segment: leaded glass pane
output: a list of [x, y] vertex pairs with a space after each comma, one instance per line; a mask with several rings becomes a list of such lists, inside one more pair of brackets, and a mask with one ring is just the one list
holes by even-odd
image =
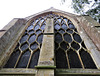
[[40, 17], [34, 20], [30, 25], [29, 27], [28, 25], [28, 27], [25, 31], [23, 35], [20, 40], [19, 40], [17, 45], [14, 51], [11, 55], [8, 61], [4, 67], [5, 68], [34, 68], [34, 66], [36, 66], [38, 62], [39, 55], [42, 43], [44, 30], [45, 28], [45, 23], [46, 19], [44, 15], [43, 18], [40, 18]]
[[[55, 38], [55, 42], [54, 40], [55, 44], [55, 51], [56, 55], [55, 53], [56, 57], [55, 55], [56, 59], [56, 64], [57, 68], [89, 68], [87, 69], [91, 68], [89, 69], [93, 68], [97, 68], [96, 67], [89, 53], [85, 51], [87, 51], [87, 49], [84, 43], [84, 42], [81, 38], [77, 30], [74, 25], [71, 21], [72, 20], [66, 19], [68, 18], [61, 16], [57, 16], [57, 14], [55, 18], [54, 16], [54, 24]], [[84, 49], [84, 51], [81, 51], [81, 49]], [[66, 65], [64, 64], [65, 62], [66, 64]], [[67, 65], [68, 67], [65, 66]]]

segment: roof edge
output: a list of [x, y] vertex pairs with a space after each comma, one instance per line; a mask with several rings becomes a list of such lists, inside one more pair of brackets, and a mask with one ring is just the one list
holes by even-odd
[[74, 14], [64, 11], [57, 9], [53, 8], [55, 7], [51, 7], [48, 9], [40, 12], [27, 17], [25, 19], [29, 20], [30, 19], [36, 16], [44, 13], [51, 12], [61, 13], [72, 16], [77, 16], [79, 15]]

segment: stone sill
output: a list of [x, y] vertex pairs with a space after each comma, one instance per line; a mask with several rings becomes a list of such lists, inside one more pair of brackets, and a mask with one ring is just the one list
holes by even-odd
[[4, 69], [0, 69], [0, 75], [35, 75], [37, 71], [34, 69], [22, 68], [14, 68], [16, 69], [12, 68], [2, 68]]
[[80, 76], [81, 75], [85, 75], [86, 76], [91, 75], [89, 76], [94, 75], [96, 75], [94, 76], [99, 75], [100, 76], [100, 70], [98, 69], [56, 69], [56, 72], [57, 76], [62, 75], [76, 75], [74, 76], [79, 75]]

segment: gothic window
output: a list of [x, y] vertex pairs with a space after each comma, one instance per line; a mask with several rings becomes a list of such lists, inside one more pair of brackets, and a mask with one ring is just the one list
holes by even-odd
[[71, 21], [71, 20], [66, 18], [66, 17], [58, 15], [53, 14], [49, 14], [44, 16], [36, 18], [27, 28], [21, 38], [22, 39], [19, 39], [18, 43], [10, 57], [4, 67], [5, 68], [34, 68], [38, 63], [39, 56], [42, 44], [44, 34], [46, 23], [47, 18], [53, 18], [54, 22], [54, 44], [55, 50], [54, 48], [55, 56], [54, 60], [56, 64], [56, 68], [59, 69], [66, 69], [75, 68], [92, 69], [97, 69], [97, 67], [94, 62], [89, 51], [86, 46], [85, 47], [84, 41], [79, 34], [76, 27], [75, 26]]
[[66, 69], [70, 68], [68, 69], [73, 68], [85, 68], [92, 69], [96, 69], [96, 66], [92, 58], [91, 57], [90, 53], [89, 52], [84, 43], [84, 39], [83, 41], [79, 34], [73, 23], [68, 19], [62, 16], [57, 16], [56, 18], [55, 16], [54, 22], [55, 38], [55, 53], [56, 57], [55, 55], [56, 59], [55, 57], [56, 61], [56, 67], [59, 68], [66, 68]]
[[4, 68], [33, 68], [37, 65], [39, 57], [41, 47], [42, 43], [44, 30], [45, 28], [45, 24], [46, 18], [42, 17], [35, 19], [25, 31], [23, 35], [20, 40], [19, 40], [17, 45], [10, 57], [8, 61], [5, 65]]

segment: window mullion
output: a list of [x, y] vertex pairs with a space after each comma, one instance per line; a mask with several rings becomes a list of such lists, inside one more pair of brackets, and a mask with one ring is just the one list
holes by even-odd
[[54, 66], [54, 59], [53, 61], [54, 57], [54, 29], [53, 22], [53, 18], [48, 18], [46, 21], [46, 25], [44, 33], [42, 45], [39, 59], [38, 66], [37, 65], [38, 69], [40, 65], [41, 69], [43, 67], [50, 66], [47, 68], [50, 68]]

